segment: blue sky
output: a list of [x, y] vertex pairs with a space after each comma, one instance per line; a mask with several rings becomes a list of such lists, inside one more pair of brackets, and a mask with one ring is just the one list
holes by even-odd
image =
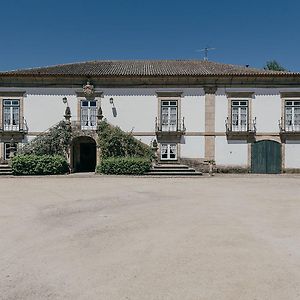
[[196, 51], [208, 45], [217, 49], [209, 53], [209, 60], [242, 65], [248, 64], [253, 67], [263, 67], [267, 60], [276, 59], [289, 70], [300, 71], [299, 49], [300, 45], [300, 23], [299, 19], [300, 1], [270, 1], [261, 0], [243, 1], [229, 0], [225, 1], [177, 0], [138, 0], [110, 0], [105, 1], [87, 0], [12, 0], [6, 1], [2, 0], [0, 4], [0, 36], [1, 40], [0, 55], [0, 70], [7, 70], [91, 60], [104, 59], [202, 59], [204, 54]]

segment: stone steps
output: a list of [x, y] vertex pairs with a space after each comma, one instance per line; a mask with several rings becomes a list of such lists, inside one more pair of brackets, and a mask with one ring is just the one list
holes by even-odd
[[0, 176], [7, 175], [12, 175], [12, 171], [11, 167], [7, 164], [0, 164]]
[[203, 174], [200, 172], [194, 171], [196, 170], [185, 165], [173, 164], [160, 164], [152, 167], [151, 170], [145, 175], [162, 176], [200, 176]]

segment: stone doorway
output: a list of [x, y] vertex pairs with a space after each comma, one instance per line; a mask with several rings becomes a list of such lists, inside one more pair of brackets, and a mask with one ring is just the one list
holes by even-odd
[[97, 159], [96, 158], [97, 153], [96, 148], [96, 143], [94, 139], [90, 137], [85, 136], [81, 136], [74, 139], [72, 143], [71, 152], [71, 159], [72, 171], [75, 172], [93, 172], [95, 171]]

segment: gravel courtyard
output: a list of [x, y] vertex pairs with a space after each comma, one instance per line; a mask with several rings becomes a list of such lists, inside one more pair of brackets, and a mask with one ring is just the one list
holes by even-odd
[[210, 178], [144, 178], [87, 176], [83, 178], [74, 176], [25, 178], [0, 178], [0, 299], [138, 299], [152, 299], [159, 300], [172, 299], [284, 300], [300, 299], [300, 176], [239, 176], [235, 175]]

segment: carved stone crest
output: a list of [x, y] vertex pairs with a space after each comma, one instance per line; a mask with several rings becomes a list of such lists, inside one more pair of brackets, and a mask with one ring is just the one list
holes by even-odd
[[86, 85], [83, 86], [83, 93], [84, 93], [86, 97], [90, 97], [93, 96], [95, 89], [94, 91], [94, 86], [90, 84], [89, 80]]

